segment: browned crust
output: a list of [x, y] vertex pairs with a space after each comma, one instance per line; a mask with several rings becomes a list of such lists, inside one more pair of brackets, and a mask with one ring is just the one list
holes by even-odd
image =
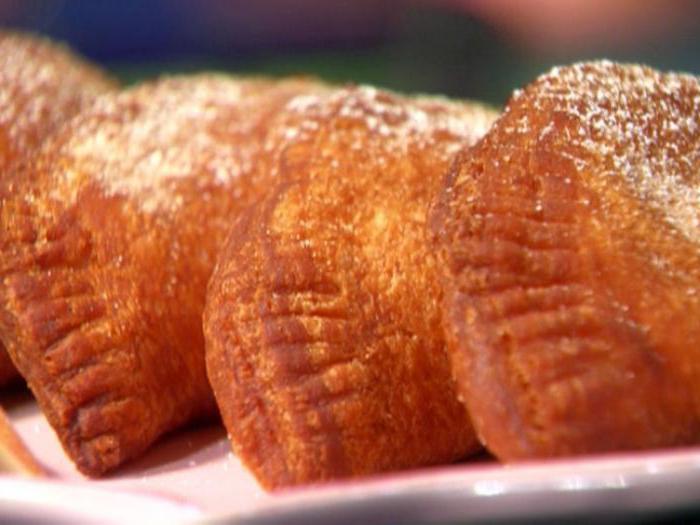
[[62, 45], [34, 35], [0, 30], [0, 90], [6, 98], [0, 113], [0, 168], [3, 172], [10, 166], [33, 152], [54, 130], [97, 96], [115, 89], [118, 85], [100, 69]]
[[0, 386], [7, 386], [19, 380], [19, 376], [9, 356], [2, 345], [0, 345]]
[[201, 317], [207, 280], [227, 224], [223, 219], [233, 215], [270, 185], [253, 173], [268, 118], [292, 95], [321, 88], [310, 81], [236, 80], [218, 76], [165, 79], [101, 99], [47, 142], [27, 177], [12, 181], [1, 220], [9, 226], [1, 235], [0, 331], [13, 358], [73, 462], [87, 475], [99, 475], [142, 453], [159, 435], [195, 419], [214, 416], [215, 406], [205, 372]]
[[[700, 435], [697, 351], [700, 347], [700, 301], [692, 292], [700, 283], [700, 256], [697, 244], [665, 214], [677, 211], [657, 206], [667, 196], [652, 192], [661, 179], [679, 170], [679, 182], [696, 192], [700, 185], [697, 151], [700, 146], [697, 78], [663, 75], [644, 68], [598, 63], [566, 67], [542, 78], [510, 101], [504, 114], [480, 143], [463, 153], [452, 170], [430, 220], [444, 271], [446, 330], [455, 374], [480, 436], [488, 448], [503, 460], [656, 447], [698, 442]], [[653, 141], [644, 137], [663, 136], [662, 130], [678, 130], [677, 138]], [[632, 184], [630, 180], [649, 172], [651, 180]], [[653, 197], [640, 198], [642, 184], [647, 184]], [[617, 127], [633, 132], [610, 140]]]
[[265, 488], [273, 488], [343, 478], [455, 460], [478, 448], [469, 420], [454, 391], [440, 326], [439, 291], [433, 259], [424, 242], [425, 214], [430, 193], [436, 188], [453, 148], [463, 141], [472, 141], [493, 117], [491, 111], [437, 100], [418, 102], [366, 88], [356, 88], [291, 102], [277, 121], [268, 139], [271, 167], [284, 182], [236, 221], [210, 282], [204, 319], [208, 373], [234, 449]]
[[[7, 178], [14, 167], [31, 158], [37, 148], [58, 126], [76, 114], [87, 104], [100, 94], [113, 90], [117, 85], [96, 67], [75, 55], [65, 47], [36, 36], [8, 31], [0, 31], [0, 97], [3, 101], [3, 106], [0, 110], [0, 180]], [[17, 372], [4, 348], [0, 342], [0, 387], [18, 380]], [[0, 227], [7, 227], [3, 222]]]

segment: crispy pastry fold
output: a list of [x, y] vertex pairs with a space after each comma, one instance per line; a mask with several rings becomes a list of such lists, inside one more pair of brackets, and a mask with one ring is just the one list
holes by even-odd
[[166, 79], [102, 97], [47, 141], [37, 159], [5, 186], [8, 197], [2, 208], [0, 310], [0, 335], [70, 457], [85, 474], [98, 475], [139, 454], [160, 435], [191, 420], [214, 415], [216, 406], [205, 373], [201, 318], [207, 281], [230, 218], [271, 185], [269, 180], [254, 175], [268, 121], [291, 96], [322, 88], [311, 81], [291, 79], [286, 81], [242, 80], [207, 75]]
[[444, 286], [445, 324], [455, 376], [480, 437], [499, 458], [508, 460], [687, 444], [700, 442], [700, 194], [700, 84], [695, 76], [664, 74], [641, 66], [596, 62], [555, 69], [513, 97], [505, 111], [482, 141], [465, 151], [452, 170], [431, 219]]
[[[0, 181], [9, 177], [8, 173], [22, 163], [30, 160], [38, 147], [60, 124], [72, 117], [83, 107], [98, 95], [113, 90], [116, 85], [94, 66], [73, 55], [68, 49], [35, 36], [0, 30]], [[4, 348], [0, 342], [0, 387], [18, 378], [17, 372]], [[5, 224], [0, 224], [0, 228], [7, 228]]]
[[436, 263], [426, 243], [424, 231], [428, 201], [437, 189], [453, 153], [464, 143], [473, 143], [493, 119], [493, 112], [480, 106], [437, 99], [409, 99], [370, 88], [360, 87], [293, 99], [275, 122], [266, 144], [270, 168], [281, 183], [236, 221], [210, 282], [204, 319], [208, 373], [234, 449], [267, 489], [456, 460], [479, 448], [468, 417], [455, 392], [442, 333]]

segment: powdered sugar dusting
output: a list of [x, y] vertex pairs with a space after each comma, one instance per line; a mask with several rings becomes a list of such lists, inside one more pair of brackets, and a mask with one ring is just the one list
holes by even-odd
[[291, 100], [286, 107], [288, 114], [278, 130], [271, 134], [266, 146], [267, 150], [275, 149], [279, 143], [279, 134], [288, 139], [307, 140], [320, 128], [330, 122], [337, 126], [346, 121], [350, 127], [357, 129], [357, 149], [366, 147], [367, 131], [381, 141], [386, 151], [397, 152], [406, 152], [408, 148], [429, 147], [437, 136], [450, 138], [452, 144], [440, 148], [439, 152], [449, 157], [466, 144], [472, 144], [485, 133], [495, 119], [495, 112], [481, 104], [451, 101], [442, 98], [425, 96], [409, 98], [368, 86], [342, 88], [326, 94], [301, 95]]
[[[576, 126], [568, 127], [570, 151], [584, 151], [573, 159], [578, 170], [584, 172], [591, 156], [607, 167], [607, 176], [622, 177], [631, 192], [664, 214], [666, 220], [693, 242], [700, 242], [700, 85], [696, 77], [674, 73], [664, 74], [643, 66], [614, 64], [606, 61], [556, 68], [535, 83], [536, 107], [556, 108], [574, 121]], [[525, 117], [521, 123], [527, 129], [528, 123]]]
[[[113, 84], [94, 69], [71, 54], [67, 49], [39, 38], [15, 33], [0, 32], [0, 131], [0, 140], [3, 133], [14, 151], [22, 152], [34, 147], [60, 123], [77, 112], [83, 105], [99, 94], [111, 88]], [[4, 162], [0, 156], [0, 165]]]
[[[195, 179], [203, 184], [228, 185], [233, 180], [253, 170], [262, 148], [280, 153], [290, 144], [306, 139], [327, 125], [340, 125], [357, 134], [356, 148], [366, 148], [368, 131], [381, 142], [383, 151], [406, 152], [408, 148], [429, 147], [439, 136], [447, 145], [436, 150], [436, 154], [448, 156], [483, 134], [494, 119], [495, 113], [482, 106], [424, 97], [411, 100], [370, 87], [330, 89], [306, 82], [242, 80], [219, 76], [206, 75], [197, 77], [170, 78], [98, 99], [94, 105], [72, 122], [61, 150], [67, 165], [54, 189], [54, 198], [74, 201], [82, 186], [80, 178], [101, 184], [105, 195], [126, 195], [145, 212], [176, 211], [183, 203], [178, 194], [178, 181], [184, 178]], [[265, 101], [266, 93], [273, 88], [284, 94], [285, 82], [292, 86], [276, 107]], [[266, 118], [265, 129], [255, 129]], [[270, 160], [272, 172], [278, 166]], [[261, 105], [274, 113], [261, 111]]]
[[485, 135], [493, 123], [497, 115], [495, 111], [491, 108], [475, 102], [456, 102], [443, 97], [435, 96], [422, 96], [417, 99], [418, 104], [425, 110], [432, 110], [437, 112], [435, 124], [438, 130], [446, 132], [455, 137], [461, 137], [465, 143], [472, 144]]
[[[237, 118], [255, 98], [247, 92], [255, 89], [255, 81], [240, 81], [221, 76], [207, 75], [187, 78], [171, 78], [99, 99], [89, 112], [76, 120], [64, 152], [72, 161], [69, 165], [78, 166], [81, 173], [91, 173], [104, 187], [107, 195], [126, 195], [138, 203], [143, 211], [176, 210], [182, 201], [176, 194], [177, 180], [197, 175], [202, 183], [225, 184], [251, 168], [253, 152], [246, 142], [236, 143], [236, 138], [252, 131], [245, 127], [253, 124], [252, 119]], [[73, 175], [66, 171], [65, 178]], [[238, 149], [232, 151], [233, 143]]]

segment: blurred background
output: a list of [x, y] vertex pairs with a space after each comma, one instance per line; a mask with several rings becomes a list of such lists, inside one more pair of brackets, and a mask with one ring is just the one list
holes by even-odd
[[0, 0], [0, 26], [34, 31], [66, 42], [130, 83], [159, 74], [209, 69], [282, 75], [296, 73], [313, 74], [332, 81], [369, 83], [407, 92], [425, 92], [480, 99], [502, 105], [510, 93], [554, 65], [595, 58], [640, 62], [660, 68], [700, 73], [700, 2], [693, 0], [259, 0], [65, 0]]

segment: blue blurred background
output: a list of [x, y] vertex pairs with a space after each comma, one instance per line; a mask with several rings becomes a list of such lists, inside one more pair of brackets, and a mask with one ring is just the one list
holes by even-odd
[[431, 92], [503, 103], [513, 88], [520, 87], [555, 64], [602, 57], [650, 64], [656, 67], [700, 73], [700, 2], [693, 0], [373, 0], [124, 0], [120, 1], [0, 0], [0, 26], [31, 30], [66, 42], [129, 82], [160, 74], [208, 69], [276, 74], [307, 73], [338, 82], [366, 82], [408, 92]]

